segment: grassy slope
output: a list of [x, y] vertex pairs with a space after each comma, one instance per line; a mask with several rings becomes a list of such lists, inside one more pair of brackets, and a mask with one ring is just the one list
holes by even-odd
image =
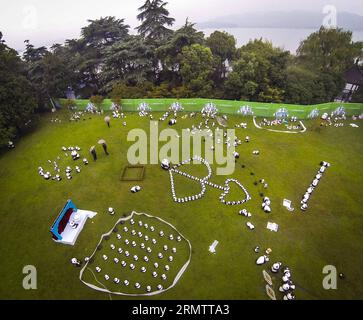
[[[363, 219], [361, 214], [363, 175], [361, 168], [363, 145], [363, 124], [357, 130], [347, 126], [340, 128], [321, 128], [313, 121], [306, 122], [308, 133], [293, 135], [270, 133], [254, 128], [251, 119], [247, 119], [248, 130], [237, 129], [236, 133], [239, 138], [249, 135], [252, 139], [250, 144], [244, 144], [238, 149], [241, 155], [234, 174], [249, 190], [253, 199], [246, 206], [253, 214], [251, 220], [256, 226], [254, 233], [246, 229], [245, 218], [238, 215], [238, 207], [227, 207], [218, 202], [218, 190], [208, 189], [204, 199], [188, 204], [176, 204], [171, 200], [168, 174], [156, 165], [147, 165], [145, 175], [142, 192], [131, 196], [129, 189], [134, 183], [119, 181], [122, 170], [127, 163], [126, 153], [130, 143], [126, 142], [127, 131], [134, 127], [148, 128], [148, 120], [133, 113], [127, 117], [127, 127], [123, 127], [120, 120], [112, 120], [109, 130], [100, 116], [77, 123], [69, 123], [67, 114], [63, 114], [64, 120], [61, 124], [50, 123], [50, 116], [43, 117], [39, 129], [19, 142], [15, 149], [0, 157], [0, 191], [1, 258], [0, 273], [3, 277], [0, 292], [0, 298], [43, 299], [108, 299], [107, 295], [90, 290], [78, 280], [78, 270], [68, 262], [74, 256], [81, 258], [92, 252], [101, 234], [109, 230], [120, 216], [133, 210], [161, 217], [174, 225], [191, 241], [193, 248], [191, 264], [175, 288], [151, 299], [265, 299], [262, 268], [255, 265], [256, 254], [252, 251], [255, 246], [272, 247], [271, 262], [281, 261], [289, 265], [298, 288], [295, 293], [299, 299], [312, 299], [363, 298], [361, 262]], [[108, 142], [110, 156], [106, 157], [100, 151], [97, 163], [92, 162], [70, 181], [46, 182], [38, 176], [37, 167], [61, 154], [60, 147], [78, 144], [90, 160], [86, 150], [102, 137]], [[78, 208], [100, 212], [92, 221], [88, 221], [74, 248], [52, 242], [49, 232], [50, 226], [68, 198], [72, 198]], [[327, 171], [312, 198], [308, 212], [304, 215], [298, 209], [292, 214], [282, 207], [282, 198], [290, 198], [297, 207], [301, 196], [315, 174], [321, 160], [331, 161], [332, 165]], [[337, 291], [327, 291], [322, 288], [322, 267], [330, 263], [346, 274], [346, 280], [339, 282]], [[29, 264], [36, 265], [38, 272], [38, 291], [25, 291], [22, 287], [22, 267]], [[269, 183], [268, 194], [272, 201], [272, 213], [269, 217], [260, 210], [261, 200], [258, 194], [261, 190], [252, 184], [262, 177]], [[265, 228], [268, 220], [280, 224], [280, 231], [274, 234]], [[207, 247], [216, 239], [220, 241], [216, 255], [210, 255]], [[179, 120], [176, 129], [189, 127], [198, 120]], [[189, 182], [179, 186], [180, 193], [191, 191]], [[109, 216], [106, 212], [108, 206], [114, 207], [119, 215]], [[241, 118], [231, 117], [230, 124], [239, 123]], [[253, 149], [260, 149], [260, 157], [252, 156]], [[223, 182], [226, 177], [215, 177], [214, 181]]]

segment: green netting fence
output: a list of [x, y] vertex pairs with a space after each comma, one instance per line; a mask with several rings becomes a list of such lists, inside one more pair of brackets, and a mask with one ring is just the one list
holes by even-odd
[[[122, 99], [122, 105], [123, 111], [132, 112], [137, 112], [140, 104], [144, 102], [155, 112], [162, 112], [167, 111], [170, 106], [175, 102], [179, 102], [183, 107], [185, 112], [198, 112], [208, 103], [213, 103], [217, 108], [220, 113], [243, 115], [244, 114], [238, 112], [243, 106], [248, 111], [252, 111], [252, 113], [247, 113], [260, 117], [274, 117], [277, 112], [287, 112], [289, 116], [296, 116], [301, 119], [305, 119], [311, 116], [313, 111], [315, 111], [320, 115], [326, 112], [330, 113], [335, 111], [342, 106], [347, 116], [362, 114], [363, 112], [363, 103], [341, 103], [335, 102], [313, 105], [299, 105], [279, 103], [267, 103], [244, 101], [221, 100], [215, 99], [177, 99], [169, 98], [167, 99]], [[83, 110], [87, 107], [89, 100], [85, 99], [79, 99], [75, 100], [78, 110]], [[110, 99], [105, 99], [102, 105], [102, 109], [106, 111], [110, 110], [112, 103]]]

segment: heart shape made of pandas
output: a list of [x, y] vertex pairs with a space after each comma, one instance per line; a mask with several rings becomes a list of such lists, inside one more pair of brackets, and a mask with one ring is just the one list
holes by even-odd
[[[222, 203], [226, 205], [239, 205], [244, 203], [250, 200], [251, 198], [248, 192], [244, 186], [237, 180], [232, 178], [225, 181], [225, 185], [224, 187], [209, 181], [212, 175], [212, 171], [210, 166], [208, 162], [204, 159], [200, 157], [196, 156], [190, 159], [185, 160], [169, 169], [170, 180], [173, 200], [179, 203], [183, 203], [187, 202], [201, 199], [205, 193], [207, 185], [215, 188], [223, 190], [223, 192], [219, 198]], [[193, 181], [198, 182], [201, 186], [201, 192], [197, 194], [191, 196], [187, 196], [182, 198], [177, 197], [175, 190], [174, 177], [174, 173], [176, 173], [192, 180]], [[208, 170], [208, 175], [202, 178], [199, 178], [179, 170], [178, 168], [186, 164], [192, 163], [194, 161], [198, 161], [206, 166]], [[229, 193], [230, 189], [230, 183], [234, 183], [242, 189], [246, 197], [242, 200], [232, 201], [226, 201], [225, 198]]]
[[[196, 156], [195, 157], [183, 161], [179, 164], [175, 165], [169, 170], [171, 186], [173, 199], [175, 202], [182, 203], [186, 202], [200, 199], [205, 194], [206, 188], [206, 183], [210, 178], [212, 173], [211, 168], [208, 162], [200, 157]], [[175, 191], [174, 178], [173, 174], [176, 173], [190, 179], [200, 183], [201, 187], [201, 192], [197, 194], [191, 196], [187, 196], [182, 198], [177, 197]], [[197, 161], [206, 166], [208, 173], [207, 175], [201, 178], [196, 177], [180, 170], [176, 169], [184, 165], [192, 163], [192, 162]]]
[[184, 203], [190, 201], [201, 199], [204, 195], [206, 190], [206, 186], [205, 185], [204, 180], [199, 180], [198, 178], [194, 179], [192, 180], [194, 180], [200, 184], [201, 188], [201, 192], [197, 194], [191, 196], [181, 197], [183, 198], [177, 197], [175, 190], [174, 179], [174, 178], [173, 174], [176, 173], [180, 174], [184, 176], [185, 175], [180, 172], [177, 172], [171, 169], [170, 171], [169, 169], [171, 187], [173, 200], [176, 202], [180, 203]]
[[[202, 158], [197, 156], [194, 156], [193, 158], [185, 160], [178, 164], [173, 166], [170, 170], [171, 170], [174, 172], [184, 176], [191, 179], [198, 181], [208, 181], [210, 178], [212, 174], [212, 171], [210, 166], [208, 162]], [[181, 172], [178, 168], [183, 166], [184, 165], [194, 163], [192, 162], [198, 161], [206, 167], [208, 171], [208, 174], [202, 178], [199, 178], [182, 171]]]
[[[227, 205], [240, 205], [250, 200], [251, 198], [247, 190], [246, 189], [238, 180], [234, 179], [227, 179], [225, 182], [225, 187], [223, 193], [221, 194], [219, 198], [221, 202]], [[246, 197], [245, 198], [245, 199], [234, 201], [226, 201], [225, 198], [229, 193], [230, 189], [230, 184], [233, 183], [240, 187], [240, 189], [242, 189]]]

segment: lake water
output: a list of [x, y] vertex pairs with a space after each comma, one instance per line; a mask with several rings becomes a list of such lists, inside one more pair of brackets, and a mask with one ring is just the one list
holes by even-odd
[[[270, 41], [276, 46], [278, 46], [295, 53], [301, 41], [305, 39], [312, 33], [317, 30], [311, 29], [292, 29], [270, 28], [230, 28], [216, 29], [210, 28], [212, 29], [201, 29], [208, 37], [214, 30], [225, 31], [235, 36], [237, 43], [239, 47], [248, 42], [249, 40], [262, 38]], [[363, 41], [363, 31], [353, 31], [353, 41]]]

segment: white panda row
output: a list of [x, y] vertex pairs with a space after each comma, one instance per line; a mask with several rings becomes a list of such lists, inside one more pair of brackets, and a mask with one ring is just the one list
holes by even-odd
[[[126, 250], [127, 251], [123, 251], [120, 247], [118, 250], [118, 251], [121, 255], [122, 254], [122, 252], [127, 259], [130, 255], [130, 252]], [[142, 261], [142, 260], [146, 263], [148, 263], [150, 259], [149, 258], [146, 254], [140, 261]], [[168, 262], [172, 262], [174, 261], [174, 257], [172, 255], [168, 256]], [[161, 261], [164, 257], [164, 256], [160, 251], [158, 254], [158, 257]], [[133, 255], [133, 261], [137, 262], [138, 260], [139, 262], [139, 258], [137, 255]], [[130, 263], [129, 266], [131, 270], [134, 270], [135, 269], [135, 265], [132, 263]], [[104, 254], [102, 257], [102, 258], [104, 261], [108, 261], [108, 256]], [[121, 261], [121, 262], [122, 267], [127, 267], [127, 263], [125, 261]], [[120, 261], [118, 258], [114, 258], [113, 261], [117, 265]]]
[[288, 267], [285, 267], [283, 270], [283, 274], [282, 279], [283, 283], [282, 286], [279, 287], [279, 291], [283, 293], [284, 293], [283, 301], [284, 300], [295, 300], [295, 298], [294, 291], [296, 287], [291, 278], [291, 273]]
[[149, 115], [148, 111], [144, 110], [142, 110], [139, 112], [139, 116], [142, 117], [147, 117]]
[[[183, 160], [180, 164], [174, 165], [172, 170], [168, 171], [170, 172], [170, 177], [172, 196], [174, 201], [179, 203], [183, 203], [191, 201], [195, 201], [200, 199], [204, 196], [206, 189], [205, 184], [203, 183], [201, 192], [199, 194], [182, 198], [177, 198], [176, 195], [173, 175], [173, 171], [184, 176], [192, 180], [194, 180], [204, 182], [210, 178], [212, 174], [212, 171], [210, 166], [208, 162], [202, 158], [198, 156], [194, 156], [194, 157], [188, 160]], [[205, 165], [206, 166], [208, 171], [208, 175], [203, 179], [200, 179], [191, 175], [177, 170], [176, 168], [177, 168], [185, 164], [191, 163], [193, 161], [198, 161]], [[166, 169], [166, 168], [170, 166], [170, 164], [165, 161], [165, 165], [162, 164], [162, 167]]]
[[[231, 178], [232, 179], [227, 179], [225, 182], [224, 192], [219, 198], [222, 203], [228, 205], [239, 205], [243, 204], [251, 199], [251, 198], [247, 190], [246, 189], [238, 180]], [[234, 201], [225, 201], [225, 196], [229, 194], [230, 190], [229, 183], [232, 182], [233, 182], [239, 186], [244, 192], [246, 196], [246, 198], [242, 200]]]
[[314, 179], [308, 188], [301, 201], [301, 209], [302, 211], [306, 211], [308, 207], [308, 202], [312, 193], [318, 185], [324, 173], [329, 166], [330, 168], [330, 163], [326, 162], [327, 161], [322, 161], [320, 164], [321, 166], [319, 170]]
[[239, 123], [241, 124], [236, 124], [235, 126], [236, 128], [240, 128], [247, 129], [247, 123]]
[[[170, 179], [172, 196], [174, 201], [178, 203], [185, 203], [191, 201], [195, 201], [200, 199], [204, 196], [206, 189], [205, 185], [203, 183], [202, 185], [202, 189], [200, 193], [196, 195], [186, 197], [182, 198], [177, 198], [176, 195], [175, 189], [174, 180], [172, 172], [176, 170], [170, 170]], [[188, 174], [183, 173], [179, 173], [191, 179], [197, 180], [198, 178], [193, 177]]]
[[[136, 282], [134, 286], [135, 286], [136, 289], [140, 289], [142, 287], [140, 283]], [[113, 280], [115, 284], [119, 284], [120, 283], [120, 279], [116, 277]], [[146, 287], [146, 292], [148, 292], [148, 293], [152, 291], [152, 287], [148, 285]], [[127, 279], [123, 281], [123, 283], [125, 286], [129, 286], [130, 283]], [[163, 286], [160, 284], [158, 285], [157, 286], [157, 290], [159, 291], [163, 290]], [[107, 281], [111, 278], [106, 274], [104, 277], [105, 280]], [[166, 280], [167, 279], [165, 274], [164, 274], [160, 277], [164, 280]]]
[[[145, 241], [149, 241], [149, 237], [147, 235], [143, 235], [141, 231], [137, 232], [133, 229], [130, 232], [132, 236], [136, 236], [137, 234], [140, 239], [144, 236], [144, 237]], [[144, 228], [153, 232], [155, 231], [155, 228], [152, 226], [149, 227], [148, 224], [143, 224], [142, 221], [139, 221], [139, 225], [140, 227], [144, 226]], [[171, 234], [168, 236], [169, 240], [173, 241], [174, 240], [174, 236], [175, 235]], [[127, 233], [129, 232], [129, 229], [126, 225], [123, 229], [124, 232]], [[161, 230], [159, 233], [159, 237], [164, 237], [165, 233]], [[182, 240], [181, 236], [177, 236], [176, 239], [178, 243]], [[121, 241], [122, 237], [120, 234], [117, 234], [117, 239]], [[135, 223], [133, 219], [131, 219], [130, 222], [131, 226]], [[156, 240], [152, 238], [152, 243], [156, 245]], [[129, 240], [127, 238], [124, 243], [129, 244]], [[113, 208], [109, 208], [109, 210], [114, 210]], [[112, 248], [115, 249], [115, 248], [116, 247]]]
[[169, 112], [167, 112], [169, 111], [165, 112], [159, 120], [160, 121], [165, 121], [169, 116]]
[[68, 148], [63, 146], [62, 149], [62, 151], [66, 152], [67, 151], [81, 151], [81, 148], [78, 146], [69, 146]]

